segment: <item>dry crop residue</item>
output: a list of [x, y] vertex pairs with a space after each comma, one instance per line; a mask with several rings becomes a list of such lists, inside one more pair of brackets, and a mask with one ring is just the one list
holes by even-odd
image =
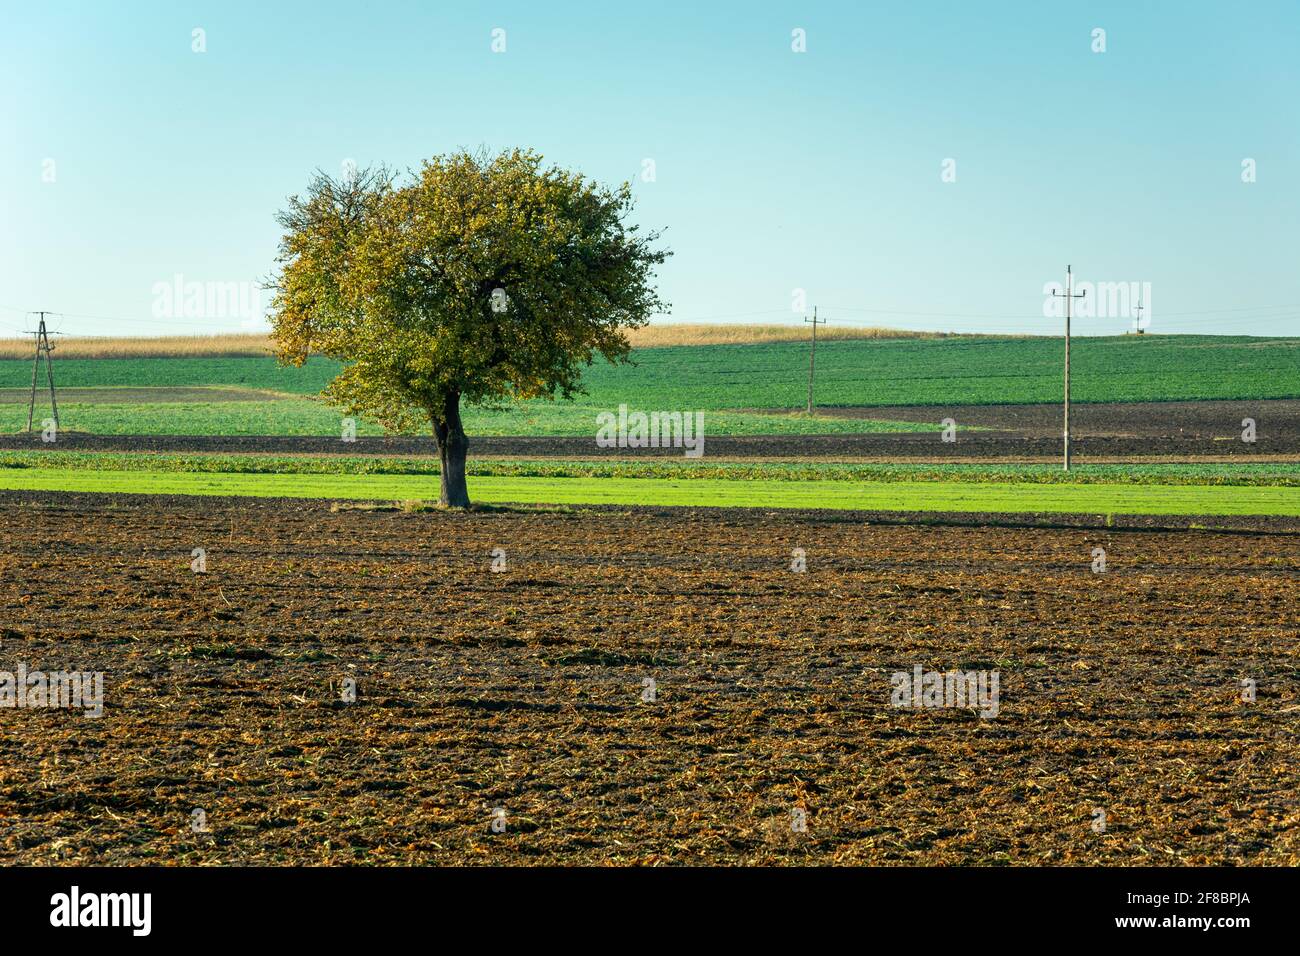
[[[1300, 864], [1300, 657], [1300, 549], [1295, 535], [1090, 529], [882, 526], [848, 514], [643, 509], [570, 514], [331, 512], [328, 503], [8, 494], [0, 500], [0, 668], [101, 670], [107, 675], [103, 718], [60, 710], [0, 709], [0, 863], [349, 863]], [[1001, 708], [993, 719], [965, 709], [891, 707], [891, 674], [914, 668], [998, 672]], [[207, 574], [191, 573], [192, 548], [206, 549]], [[790, 571], [793, 549], [806, 549], [807, 573]], [[1091, 570], [1096, 547], [1107, 550], [1106, 572]], [[504, 550], [505, 571], [492, 573], [493, 549]], [[204, 811], [207, 832], [193, 832], [193, 810]], [[1255, 681], [1256, 700], [1243, 701], [1242, 679]], [[504, 812], [504, 833], [491, 831], [495, 808]]]

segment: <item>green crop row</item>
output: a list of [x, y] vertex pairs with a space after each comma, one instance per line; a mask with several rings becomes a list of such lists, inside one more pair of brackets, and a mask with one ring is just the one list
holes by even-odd
[[[1300, 489], [1285, 487], [1223, 487], [1172, 485], [1090, 484], [1064, 485], [953, 482], [745, 481], [711, 478], [683, 482], [625, 478], [472, 477], [469, 492], [477, 502], [568, 505], [654, 505], [663, 506], [852, 509], [921, 512], [929, 511], [1186, 515], [1300, 515]], [[347, 475], [211, 474], [123, 471], [85, 471], [52, 469], [0, 469], [0, 488], [13, 490], [352, 499], [377, 501], [437, 499], [437, 481], [427, 475]]]
[[[1177, 463], [1123, 464], [1077, 464], [1068, 474], [1053, 464], [968, 464], [691, 461], [657, 458], [640, 461], [470, 459], [469, 475], [483, 477], [515, 477], [759, 481], [824, 481], [1061, 484], [1119, 484], [1300, 487], [1300, 463], [1187, 464]], [[0, 451], [0, 469], [219, 474], [331, 475], [346, 476], [380, 475], [436, 476], [439, 470], [437, 458], [405, 457], [317, 456], [39, 451]]]

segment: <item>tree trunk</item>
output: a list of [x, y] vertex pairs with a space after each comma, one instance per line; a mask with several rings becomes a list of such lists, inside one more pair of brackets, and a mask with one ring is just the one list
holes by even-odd
[[446, 394], [441, 408], [430, 409], [430, 416], [440, 456], [440, 505], [465, 508], [470, 506], [466, 480], [466, 463], [468, 440], [463, 429], [459, 407], [460, 395], [458, 391]]

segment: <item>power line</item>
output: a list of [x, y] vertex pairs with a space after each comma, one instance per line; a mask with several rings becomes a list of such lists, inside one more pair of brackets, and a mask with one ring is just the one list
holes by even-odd
[[816, 329], [819, 324], [825, 324], [826, 320], [818, 320], [817, 313], [817, 308], [815, 305], [812, 319], [805, 317], [803, 322], [811, 324], [812, 330], [809, 377], [808, 386], [807, 414], [811, 415], [813, 410], [813, 386], [815, 361]]
[[45, 318], [48, 313], [44, 311], [38, 311], [39, 320], [38, 329], [31, 333], [35, 336], [35, 348], [27, 430], [30, 434], [33, 425], [39, 366], [43, 355], [45, 359], [54, 425], [56, 435], [59, 424], [57, 403], [52, 368], [52, 354], [53, 347], [49, 341]]
[[1067, 264], [1067, 275], [1064, 293], [1052, 292], [1053, 297], [1063, 297], [1065, 301], [1065, 342], [1064, 365], [1064, 424], [1063, 469], [1068, 472], [1070, 465], [1070, 327], [1072, 301], [1076, 298], [1084, 298], [1086, 291], [1077, 295], [1072, 292], [1072, 267]]

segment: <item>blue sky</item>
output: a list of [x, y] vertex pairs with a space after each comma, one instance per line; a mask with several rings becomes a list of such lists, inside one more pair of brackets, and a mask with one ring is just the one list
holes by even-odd
[[[1151, 331], [1300, 335], [1300, 3], [1163, 2], [525, 3], [6, 3], [0, 55], [0, 335], [30, 327], [26, 309], [58, 311], [52, 327], [83, 335], [238, 331], [248, 318], [204, 315], [157, 317], [158, 282], [254, 283], [271, 272], [278, 234], [273, 215], [317, 167], [337, 173], [345, 160], [406, 166], [452, 148], [528, 146], [606, 182], [633, 181], [640, 222], [662, 230], [675, 254], [659, 275], [675, 321], [799, 322], [794, 289], [833, 323], [959, 330], [1056, 333], [1061, 323], [1043, 316], [1044, 286], [1073, 264], [1077, 281], [1150, 283]], [[1079, 319], [1075, 332], [1117, 334], [1133, 323], [1124, 315]], [[793, 29], [806, 30], [806, 53], [791, 51]], [[1242, 160], [1255, 160], [1256, 182], [1242, 182]], [[505, 29], [505, 53], [492, 52], [493, 29]], [[192, 52], [193, 29], [205, 30], [206, 52]], [[941, 181], [945, 159], [955, 160], [956, 181]], [[1105, 29], [1105, 53], [1093, 52], [1095, 28]], [[655, 181], [642, 180], [645, 159], [654, 160]]]

